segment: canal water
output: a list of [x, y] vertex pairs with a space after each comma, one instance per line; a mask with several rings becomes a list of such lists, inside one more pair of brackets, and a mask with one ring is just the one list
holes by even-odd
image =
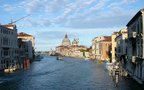
[[133, 80], [132, 79], [120, 78], [118, 86], [116, 87], [114, 82], [113, 81], [113, 80], [108, 74], [107, 70], [105, 70], [104, 65], [103, 63], [95, 63], [91, 61], [85, 60], [80, 59], [68, 58], [65, 57], [63, 61], [60, 61], [56, 60], [56, 57], [49, 56], [45, 56], [41, 61], [34, 62], [31, 64], [31, 68], [27, 70], [20, 70], [16, 72], [10, 74], [0, 73], [0, 90], [144, 90], [142, 87]]

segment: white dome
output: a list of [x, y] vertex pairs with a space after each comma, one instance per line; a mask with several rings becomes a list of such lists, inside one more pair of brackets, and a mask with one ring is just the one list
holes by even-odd
[[79, 44], [79, 40], [78, 39], [74, 39], [72, 43], [72, 45], [78, 45]]
[[67, 35], [68, 34], [66, 34], [62, 42], [63, 47], [64, 46], [68, 46], [72, 44], [71, 43]]

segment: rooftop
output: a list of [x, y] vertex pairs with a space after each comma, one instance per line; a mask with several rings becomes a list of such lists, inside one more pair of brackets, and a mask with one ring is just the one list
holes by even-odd
[[111, 41], [111, 36], [108, 36], [104, 38], [105, 39], [101, 41]]
[[6, 28], [12, 30], [17, 27], [15, 26], [17, 25], [11, 24], [7, 24], [5, 25], [0, 25], [1, 27]]
[[26, 33], [22, 32], [21, 32], [17, 35], [20, 36], [33, 36]]
[[140, 10], [139, 10], [134, 17], [130, 20], [126, 26], [128, 26], [137, 19], [140, 15], [144, 13], [144, 8]]

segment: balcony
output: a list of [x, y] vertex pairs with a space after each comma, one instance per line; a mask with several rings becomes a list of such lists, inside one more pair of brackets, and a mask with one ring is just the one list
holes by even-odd
[[136, 64], [137, 63], [137, 59], [136, 56], [132, 56], [131, 60], [133, 61], [131, 62]]
[[137, 32], [131, 32], [127, 35], [129, 35], [129, 38], [135, 39], [137, 36]]

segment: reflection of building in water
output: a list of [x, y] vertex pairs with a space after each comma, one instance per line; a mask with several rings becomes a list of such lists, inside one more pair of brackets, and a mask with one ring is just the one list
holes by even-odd
[[67, 33], [62, 41], [62, 44], [61, 45], [56, 47], [56, 53], [58, 53], [62, 55], [63, 56], [78, 57], [80, 58], [89, 57], [89, 54], [87, 50], [87, 47], [83, 45], [79, 45], [79, 39], [75, 39], [75, 37], [73, 41], [72, 40], [72, 45], [69, 39]]

